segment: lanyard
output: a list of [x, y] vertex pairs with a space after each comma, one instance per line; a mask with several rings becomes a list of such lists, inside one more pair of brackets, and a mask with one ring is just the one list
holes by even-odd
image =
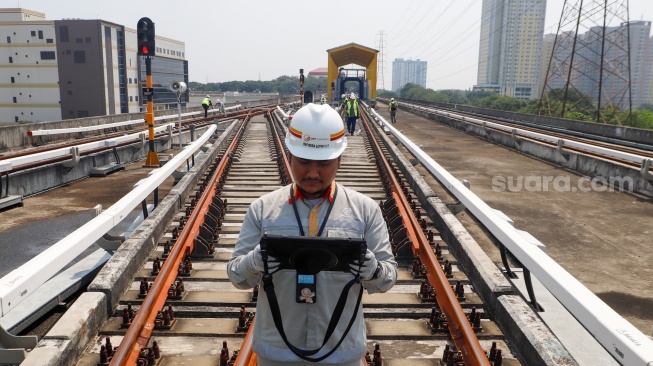
[[[334, 203], [337, 197], [337, 185], [334, 184], [334, 191], [333, 198], [330, 202], [325, 216], [319, 230], [317, 234], [318, 237], [321, 236], [329, 217]], [[290, 194], [295, 215], [297, 221], [301, 236], [306, 236], [299, 215], [296, 203], [295, 195], [293, 191], [293, 187], [291, 184], [290, 189]]]

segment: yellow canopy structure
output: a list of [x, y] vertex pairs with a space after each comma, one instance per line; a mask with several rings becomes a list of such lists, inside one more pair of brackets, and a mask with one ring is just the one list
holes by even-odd
[[[366, 77], [368, 81], [368, 91], [370, 100], [376, 100], [377, 68], [377, 55], [379, 51], [374, 49], [370, 48], [354, 43], [345, 45], [327, 50], [328, 54], [328, 86], [339, 77], [339, 67], [351, 64], [355, 64], [366, 68]], [[333, 91], [329, 86], [328, 91], [328, 100], [334, 100]]]

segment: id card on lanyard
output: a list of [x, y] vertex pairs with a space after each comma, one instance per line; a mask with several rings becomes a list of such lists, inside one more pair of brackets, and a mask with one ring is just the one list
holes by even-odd
[[[316, 275], [312, 274], [305, 274], [297, 272], [296, 277], [296, 302], [310, 304], [317, 302], [317, 296]], [[324, 229], [337, 195], [337, 187], [335, 184], [333, 198], [330, 202], [326, 213], [317, 235], [319, 237], [323, 233]], [[301, 236], [306, 236], [304, 232], [303, 228], [296, 204], [295, 196], [291, 185], [291, 195], [292, 203], [299, 229]], [[309, 231], [310, 229], [310, 221], [309, 223]]]

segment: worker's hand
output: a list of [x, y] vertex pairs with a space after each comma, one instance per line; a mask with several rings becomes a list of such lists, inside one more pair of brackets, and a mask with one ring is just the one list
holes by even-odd
[[[264, 266], [260, 245], [258, 245], [245, 256], [244, 262], [246, 267], [249, 272], [254, 273], [264, 273]], [[274, 257], [268, 256], [268, 269], [269, 273], [275, 273], [280, 265], [280, 261]]]
[[376, 271], [378, 263], [373, 252], [368, 249], [366, 252], [362, 263], [358, 260], [354, 260], [350, 265], [350, 270], [354, 275], [359, 274], [362, 280], [370, 280], [373, 276]]

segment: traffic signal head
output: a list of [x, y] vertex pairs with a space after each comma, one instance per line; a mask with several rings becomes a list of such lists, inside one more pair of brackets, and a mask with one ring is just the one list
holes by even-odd
[[143, 17], [138, 21], [137, 28], [138, 50], [138, 55], [153, 56], [155, 55], [155, 32], [154, 23], [148, 17]]

